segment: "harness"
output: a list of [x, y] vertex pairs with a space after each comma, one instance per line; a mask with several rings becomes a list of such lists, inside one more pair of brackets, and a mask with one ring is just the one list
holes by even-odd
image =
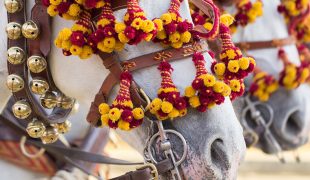
[[[25, 144], [41, 148], [40, 154], [43, 154], [42, 148], [52, 157], [67, 165], [60, 166], [65, 169], [70, 169], [74, 166], [88, 174], [92, 174], [93, 165], [84, 162], [125, 165], [143, 165], [135, 171], [129, 172], [121, 176], [113, 179], [117, 180], [138, 179], [144, 180], [147, 179], [158, 179], [158, 175], [165, 175], [170, 172], [172, 179], [182, 179], [178, 167], [185, 159], [187, 152], [187, 146], [186, 141], [181, 134], [173, 130], [168, 130], [164, 129], [162, 122], [157, 120], [152, 114], [146, 114], [150, 127], [149, 137], [145, 149], [145, 163], [132, 163], [125, 161], [111, 158], [101, 155], [90, 153], [93, 152], [98, 152], [106, 143], [108, 139], [108, 130], [90, 129], [88, 135], [79, 149], [66, 147], [66, 143], [56, 140], [60, 137], [59, 132], [65, 133], [70, 128], [66, 120], [75, 107], [75, 100], [67, 96], [58, 89], [53, 80], [49, 67], [49, 60], [48, 56], [50, 52], [51, 32], [50, 19], [46, 12], [46, 8], [42, 4], [41, 0], [36, 0], [31, 12], [30, 20], [26, 22], [26, 0], [14, 0], [12, 6], [7, 6], [11, 2], [5, 1], [8, 14], [8, 20], [9, 24], [7, 28], [8, 36], [8, 70], [9, 74], [7, 84], [13, 95], [6, 108], [0, 116], [1, 122], [12, 129], [20, 136], [25, 137], [21, 144], [23, 148]], [[104, 81], [91, 106], [86, 120], [96, 127], [100, 115], [98, 112], [99, 103], [106, 102], [112, 89], [118, 82], [118, 78], [125, 68], [130, 71], [134, 71], [159, 64], [161, 60], [172, 61], [176, 61], [193, 55], [194, 52], [203, 52], [207, 49], [205, 41], [196, 41], [195, 43], [185, 45], [179, 49], [167, 49], [135, 58], [121, 64], [116, 54], [98, 53], [104, 65], [110, 72]], [[148, 97], [142, 89], [133, 81], [130, 88], [133, 102], [137, 107], [142, 107], [146, 108], [150, 101]], [[180, 139], [183, 144], [183, 152], [179, 159], [175, 157], [169, 137], [173, 135]], [[113, 9], [116, 10], [126, 7], [126, 0], [113, 1]], [[204, 13], [209, 14], [210, 9], [204, 4], [197, 0], [191, 0], [194, 4], [199, 5]], [[160, 149], [163, 153], [164, 159], [160, 159], [153, 153], [155, 145], [159, 145]], [[44, 134], [41, 139], [43, 143], [30, 137], [37, 137], [39, 132]], [[205, 33], [202, 27], [195, 27], [197, 33]], [[32, 93], [40, 95], [40, 105]], [[38, 154], [27, 154], [32, 158], [38, 158]], [[51, 113], [47, 114], [44, 108], [52, 109]], [[29, 127], [25, 122], [32, 122], [32, 125], [38, 125]], [[17, 120], [17, 117], [24, 120]], [[28, 77], [30, 71], [31, 78]], [[63, 130], [59, 127], [65, 127]], [[31, 79], [31, 83], [27, 83]], [[37, 120], [41, 120], [39, 124]], [[55, 142], [55, 144], [49, 144]]]

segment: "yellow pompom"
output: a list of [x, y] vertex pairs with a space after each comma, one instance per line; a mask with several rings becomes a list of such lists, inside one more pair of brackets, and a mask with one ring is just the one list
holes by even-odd
[[124, 33], [120, 33], [119, 32], [118, 37], [120, 41], [120, 42], [125, 43], [129, 42], [129, 40]]
[[270, 94], [274, 92], [278, 89], [279, 86], [278, 83], [276, 83], [276, 82], [266, 87], [266, 92], [270, 93]]
[[78, 24], [74, 24], [71, 29], [73, 31], [82, 31], [84, 33], [90, 33], [91, 30], [82, 25]]
[[161, 105], [161, 110], [165, 113], [170, 113], [172, 111], [173, 107], [173, 106], [170, 102], [166, 101], [163, 101]]
[[164, 26], [165, 25], [171, 23], [172, 19], [172, 18], [170, 13], [166, 13], [164, 14], [159, 18], [163, 21]]
[[97, 26], [102, 26], [103, 27], [110, 24], [112, 22], [110, 20], [106, 18], [103, 18], [101, 19], [97, 22]]
[[61, 0], [49, 0], [50, 4], [58, 6], [56, 5], [58, 5], [63, 1]]
[[214, 84], [213, 89], [216, 93], [222, 93], [223, 92], [225, 87], [225, 83], [220, 81], [218, 81]]
[[221, 76], [223, 76], [225, 72], [226, 68], [226, 65], [223, 63], [217, 63], [214, 67], [214, 73], [215, 71], [216, 75]]
[[65, 28], [61, 30], [58, 35], [58, 38], [62, 40], [69, 40], [70, 36], [71, 38], [72, 32], [69, 28]]
[[234, 18], [229, 14], [223, 14], [222, 16], [221, 14], [220, 21], [220, 22], [224, 24], [224, 25], [228, 27], [234, 22]]
[[93, 51], [91, 47], [86, 45], [87, 46], [83, 46], [81, 54], [78, 56], [82, 59], [87, 59], [91, 57], [93, 53]]
[[97, 46], [98, 49], [103, 52], [109, 53], [113, 52], [114, 49], [112, 48], [106, 47], [104, 43], [104, 41], [102, 41], [98, 43]]
[[174, 33], [170, 35], [169, 36], [169, 41], [172, 41], [170, 42], [175, 43], [179, 41], [180, 39], [181, 38], [179, 33], [177, 32]]
[[100, 117], [101, 122], [101, 126], [100, 127], [108, 126], [109, 117], [108, 114], [105, 114], [101, 115], [101, 119]]
[[154, 19], [153, 21], [157, 26], [157, 30], [158, 32], [163, 30], [163, 23], [161, 19]]
[[260, 101], [266, 102], [269, 98], [269, 94], [265, 93], [263, 94], [262, 94], [258, 97]]
[[117, 108], [113, 108], [109, 111], [109, 115], [108, 113], [110, 119], [114, 122], [118, 121], [121, 116], [121, 113], [119, 109]]
[[230, 60], [228, 64], [228, 69], [229, 71], [234, 73], [238, 72], [239, 68], [240, 68], [239, 65], [239, 61], [237, 60]]
[[70, 49], [71, 54], [74, 55], [80, 55], [82, 51], [82, 47], [76, 46], [77, 45], [72, 45]]
[[153, 36], [153, 35], [154, 34], [151, 33], [147, 34], [147, 36], [143, 39], [148, 42], [152, 40]]
[[187, 109], [185, 108], [186, 109], [179, 110], [179, 116], [182, 117], [186, 115], [187, 113]]
[[61, 47], [63, 49], [69, 51], [72, 45], [71, 41], [69, 40], [64, 40], [63, 42], [62, 40]]
[[142, 30], [146, 33], [148, 33], [154, 30], [155, 29], [155, 25], [154, 25], [153, 21], [149, 20], [145, 20], [144, 22], [143, 20], [143, 23], [141, 27]]
[[175, 118], [179, 116], [179, 111], [177, 109], [173, 108], [173, 109], [168, 115], [171, 119]]
[[179, 42], [173, 43], [171, 43], [171, 46], [176, 49], [178, 49], [182, 47], [183, 44], [180, 40]]
[[158, 98], [156, 98], [151, 102], [150, 107], [150, 109], [153, 111], [157, 111], [161, 108], [162, 100]]
[[104, 46], [105, 46], [112, 49], [113, 48], [115, 47], [115, 42], [116, 44], [115, 38], [111, 37], [107, 37], [109, 38], [105, 38], [104, 41]]
[[222, 93], [223, 97], [224, 95], [225, 97], [230, 95], [231, 93], [231, 88], [226, 84], [224, 84], [224, 89]]
[[139, 120], [143, 118], [144, 118], [144, 111], [140, 108], [135, 108], [135, 110], [134, 108], [132, 112], [135, 119]]
[[237, 92], [239, 92], [241, 89], [241, 85], [239, 81], [237, 80], [231, 80], [229, 85], [232, 91]]
[[216, 106], [216, 103], [213, 102], [213, 103], [208, 104], [207, 108], [210, 109]]
[[239, 65], [242, 70], [244, 70], [248, 69], [248, 68], [250, 64], [249, 60], [246, 58], [244, 57], [239, 60]]
[[144, 23], [142, 19], [140, 18], [135, 18], [131, 24], [132, 27], [138, 30], [142, 27]]
[[68, 20], [75, 20], [75, 17], [72, 16], [67, 13], [64, 13], [61, 15], [63, 19]]
[[185, 96], [187, 97], [191, 97], [195, 95], [196, 93], [196, 91], [192, 86], [188, 86], [185, 90]]
[[118, 51], [122, 51], [124, 48], [125, 44], [118, 41], [116, 41], [115, 46], [115, 50]]
[[103, 115], [104, 114], [108, 114], [110, 110], [110, 109], [109, 105], [105, 103], [101, 103], [98, 108], [101, 115], [102, 114]]
[[202, 26], [207, 30], [209, 31], [213, 28], [213, 24], [209, 22], [207, 22]]
[[191, 107], [196, 108], [201, 105], [200, 101], [198, 96], [193, 96], [189, 98], [189, 103]]
[[230, 49], [226, 51], [226, 54], [227, 56], [230, 60], [235, 59], [235, 58], [237, 55], [234, 50]]
[[59, 48], [62, 48], [62, 40], [60, 38], [56, 38], [54, 41], [55, 46]]
[[202, 76], [203, 82], [204, 80], [204, 84], [206, 87], [210, 87], [213, 86], [216, 82], [216, 80], [214, 76], [210, 74], [206, 74]]
[[124, 31], [126, 29], [126, 25], [123, 23], [116, 23], [115, 25], [115, 29], [116, 33], [120, 33]]
[[75, 0], [75, 2], [77, 2], [79, 4], [83, 5], [85, 1], [86, 0]]
[[54, 15], [55, 17], [58, 13], [57, 7], [54, 5], [50, 5], [49, 7], [48, 5], [47, 12], [48, 14], [53, 17]]
[[74, 3], [70, 5], [69, 9], [68, 14], [72, 16], [78, 16], [80, 12], [80, 6], [78, 4], [74, 4]]
[[175, 13], [170, 13], [171, 19], [174, 21], [178, 20], [177, 19], [177, 14]]
[[301, 83], [305, 82], [309, 76], [309, 69], [303, 69], [301, 73], [300, 78]]
[[118, 128], [125, 131], [129, 131], [130, 129], [130, 123], [123, 120], [119, 120], [118, 123]]
[[184, 43], [188, 43], [191, 39], [191, 33], [188, 31], [187, 31], [181, 34], [181, 41]]
[[95, 7], [98, 9], [104, 6], [105, 4], [105, 2], [103, 1], [98, 1]]
[[161, 40], [166, 38], [167, 36], [164, 30], [160, 31], [157, 33], [157, 38]]

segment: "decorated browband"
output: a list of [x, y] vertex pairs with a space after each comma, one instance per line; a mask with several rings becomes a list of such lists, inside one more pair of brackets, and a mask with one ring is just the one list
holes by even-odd
[[[192, 55], [192, 60], [196, 68], [196, 76], [191, 85], [186, 88], [183, 96], [173, 82], [171, 75], [172, 75], [173, 69], [168, 61], [163, 58], [158, 66], [162, 79], [161, 85], [158, 91], [158, 96], [148, 105], [147, 109], [160, 120], [175, 119], [175, 118], [185, 116], [189, 107], [195, 108], [199, 111], [204, 112], [216, 105], [222, 104], [227, 96], [232, 100], [243, 94], [244, 90], [243, 79], [254, 70], [255, 62], [253, 58], [243, 57], [241, 51], [232, 43], [231, 39], [229, 26], [233, 23], [233, 18], [227, 14], [219, 16], [219, 11], [211, 0], [196, 1], [196, 3], [201, 4], [203, 8], [211, 8], [214, 14], [213, 22], [210, 21], [209, 28], [207, 32], [199, 30], [197, 26], [194, 27], [190, 21], [182, 18], [179, 12], [182, 0], [171, 0], [169, 9], [158, 18], [150, 20], [146, 18], [146, 14], [139, 5], [137, 0], [127, 0], [127, 9], [122, 22], [117, 22], [114, 16], [111, 4], [112, 0], [45, 0], [44, 3], [47, 7], [48, 13], [52, 16], [58, 15], [66, 19], [76, 20], [76, 22], [71, 29], [67, 28], [60, 31], [55, 41], [55, 45], [63, 50], [64, 56], [75, 55], [83, 59], [89, 58], [93, 54], [98, 52], [111, 53], [115, 51], [120, 51], [127, 45], [136, 45], [143, 41], [150, 42], [159, 43], [166, 47], [178, 49], [189, 43], [191, 43], [202, 37], [209, 39], [220, 38], [223, 43], [220, 63], [216, 61], [210, 51], [210, 55], [213, 57], [212, 70], [216, 76], [206, 70], [204, 57], [202, 53], [196, 52]], [[142, 124], [144, 116], [144, 110], [139, 107], [134, 107], [129, 90], [133, 79], [129, 71], [125, 68], [120, 77], [120, 89], [115, 99], [111, 105], [104, 103], [99, 105], [99, 111], [101, 115], [100, 122], [100, 127], [108, 126], [115, 129], [130, 130]], [[95, 27], [92, 26], [92, 20], [96, 20]], [[101, 12], [99, 16], [95, 13], [99, 10]]]

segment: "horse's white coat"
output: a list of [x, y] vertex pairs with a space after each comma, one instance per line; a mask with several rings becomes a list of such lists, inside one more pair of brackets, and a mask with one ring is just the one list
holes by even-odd
[[[205, 113], [199, 113], [195, 111], [190, 111], [186, 117], [173, 122], [174, 128], [183, 134], [188, 141], [189, 145], [189, 154], [187, 158], [187, 162], [182, 167], [186, 178], [201, 178], [207, 176], [220, 179], [227, 178], [231, 179], [236, 177], [237, 169], [240, 161], [243, 157], [245, 149], [241, 128], [238, 122], [230, 101], [227, 99], [225, 103]], [[98, 56], [94, 56], [86, 61], [82, 61], [73, 56], [69, 57], [63, 57], [61, 50], [53, 47], [51, 52], [50, 59], [51, 70], [56, 84], [64, 93], [77, 99], [80, 105], [79, 112], [69, 118], [73, 124], [72, 131], [67, 135], [70, 140], [78, 138], [82, 138], [86, 131], [88, 125], [85, 119], [90, 104], [98, 90], [102, 82], [108, 73], [103, 66], [101, 61]], [[173, 62], [172, 65], [175, 70], [173, 74], [173, 79], [175, 83], [179, 88], [181, 92], [190, 84], [194, 77], [195, 69], [189, 57], [178, 62]], [[150, 67], [134, 73], [134, 78], [144, 89], [151, 98], [156, 97], [156, 92], [161, 80], [160, 76], [156, 67]], [[122, 61], [156, 51], [163, 49], [160, 45], [152, 43], [142, 43], [136, 46], [128, 46], [119, 56]], [[164, 0], [150, 1], [152, 0], [140, 0], [139, 2], [142, 8], [147, 12], [148, 18], [158, 17], [163, 13], [167, 11], [170, 1]], [[141, 153], [144, 145], [147, 132], [145, 125], [128, 133], [118, 132], [121, 136]], [[4, 80], [7, 74], [6, 69], [6, 36], [3, 31], [0, 36], [3, 42], [0, 46], [1, 67], [3, 73], [0, 77]], [[64, 27], [71, 27], [71, 23], [60, 18], [56, 17], [53, 24], [53, 38], [55, 38], [58, 31]], [[4, 106], [10, 94], [3, 83], [1, 83], [0, 90], [4, 100], [0, 102], [0, 107]], [[185, 18], [190, 19], [189, 9], [187, 0], [183, 1], [180, 13]], [[119, 19], [124, 16], [125, 10], [120, 10], [114, 14]], [[210, 65], [211, 59], [209, 55], [205, 54], [208, 68]], [[5, 11], [3, 6], [1, 6], [0, 16], [6, 17]], [[4, 29], [6, 22], [1, 21], [1, 32]], [[221, 143], [212, 144], [215, 139], [219, 139]], [[216, 154], [210, 151], [211, 145]], [[112, 93], [115, 97], [117, 87]], [[7, 169], [4, 165], [1, 169]]]

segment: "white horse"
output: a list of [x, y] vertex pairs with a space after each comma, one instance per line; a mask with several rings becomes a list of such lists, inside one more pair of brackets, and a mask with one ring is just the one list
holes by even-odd
[[[185, 161], [181, 166], [181, 172], [185, 179], [236, 179], [237, 171], [240, 162], [243, 158], [245, 151], [245, 146], [242, 134], [242, 129], [236, 117], [230, 100], [226, 99], [225, 103], [212, 109], [205, 113], [199, 113], [191, 109], [187, 116], [176, 120], [171, 123], [171, 127], [181, 133], [187, 141], [189, 151]], [[70, 141], [74, 139], [83, 137], [88, 126], [85, 118], [90, 105], [102, 82], [108, 74], [108, 70], [103, 67], [102, 62], [98, 56], [94, 56], [86, 61], [82, 61], [75, 57], [64, 57], [60, 49], [53, 47], [49, 57], [52, 74], [57, 85], [64, 93], [72, 97], [76, 98], [80, 105], [79, 112], [69, 118], [73, 125], [71, 132], [67, 136]], [[156, 66], [137, 71], [133, 74], [134, 78], [151, 98], [156, 98], [156, 88], [159, 87], [161, 79]], [[195, 68], [190, 58], [185, 58], [177, 62], [173, 62], [172, 65], [175, 70], [173, 73], [173, 79], [180, 91], [184, 91], [185, 87], [190, 84], [195, 75]], [[5, 83], [7, 74], [6, 65], [6, 36], [4, 30], [6, 22], [1, 20], [0, 25], [1, 32], [0, 57], [0, 76], [1, 80], [0, 89], [0, 110], [3, 108], [11, 94], [6, 88]], [[127, 46], [123, 52], [118, 53], [122, 61], [164, 49], [159, 44], [149, 43], [142, 43], [136, 46]], [[147, 128], [145, 124], [140, 127], [129, 132], [124, 132], [118, 131], [120, 136], [142, 154], [147, 136]], [[140, 0], [139, 3], [145, 11], [150, 19], [157, 17], [166, 12], [169, 6], [170, 1], [164, 0], [150, 1], [152, 0]], [[15, 179], [34, 179], [34, 175], [17, 167], [10, 166], [2, 161], [0, 165], [2, 172], [9, 172], [8, 174], [0, 173], [0, 179], [10, 178]], [[71, 27], [70, 23], [56, 16], [53, 22], [53, 37], [55, 38], [59, 30], [65, 27]], [[185, 18], [190, 19], [190, 13], [187, 0], [184, 0], [181, 6], [180, 14]], [[126, 11], [125, 10], [119, 10], [114, 14], [120, 21]], [[206, 53], [204, 55], [206, 59], [208, 67], [210, 67], [211, 61], [211, 57]], [[0, 10], [1, 17], [6, 17], [6, 12], [2, 4]], [[28, 1], [28, 15], [34, 1]], [[115, 88], [110, 99], [115, 97], [117, 87]], [[181, 148], [181, 145], [177, 145], [176, 149]]]
[[[289, 150], [294, 149], [306, 143], [310, 129], [310, 109], [308, 108], [310, 104], [310, 96], [308, 95], [310, 91], [309, 86], [303, 85], [293, 91], [288, 91], [282, 88], [272, 95], [267, 103], [271, 106], [274, 111], [274, 118], [271, 130], [278, 142], [279, 142], [283, 150]], [[289, 37], [289, 36], [285, 21], [281, 14], [277, 13], [277, 8], [280, 3], [280, 0], [262, 0], [264, 7], [264, 12], [263, 16], [256, 19], [255, 23], [247, 25], [245, 28], [239, 28], [236, 34], [234, 34], [233, 39], [235, 43], [240, 42], [266, 41], [276, 39], [281, 39]], [[248, 54], [255, 58], [259, 68], [278, 78], [280, 72], [283, 68], [282, 62], [278, 57], [278, 48], [271, 48], [269, 49], [254, 50], [248, 51]], [[291, 45], [283, 47], [287, 53], [291, 62], [298, 65], [300, 61], [296, 46], [294, 45]], [[274, 153], [274, 149], [266, 144], [259, 143], [258, 146], [268, 153]], [[248, 78], [246, 82], [248, 86], [253, 78]], [[229, 12], [236, 11], [231, 7], [227, 8]], [[237, 115], [240, 115], [241, 109], [236, 109]], [[242, 102], [236, 101], [239, 107]]]

